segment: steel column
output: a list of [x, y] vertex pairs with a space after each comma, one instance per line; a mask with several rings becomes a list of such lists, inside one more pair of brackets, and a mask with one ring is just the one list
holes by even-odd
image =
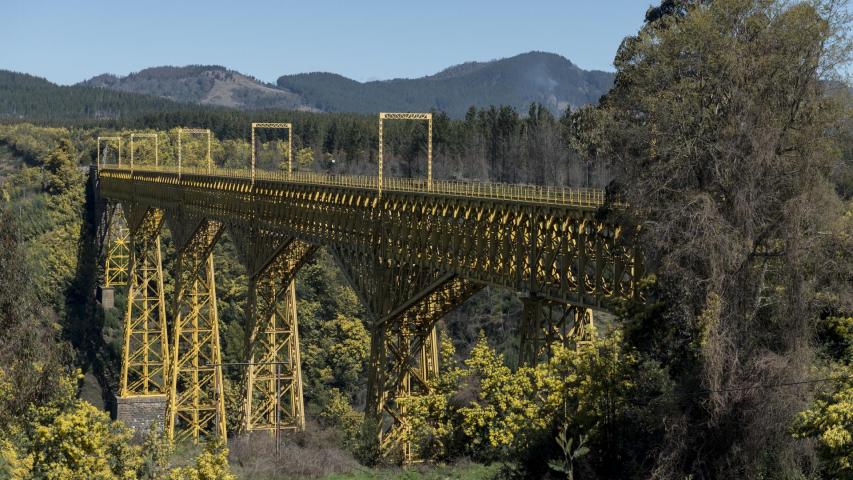
[[113, 288], [117, 286], [123, 286], [128, 284], [128, 272], [130, 260], [129, 230], [120, 204], [113, 204], [108, 207], [109, 211], [107, 215], [107, 234], [104, 240], [107, 248], [104, 266], [104, 278], [103, 287], [108, 288]]
[[169, 361], [161, 253], [159, 234], [163, 219], [163, 211], [149, 208], [144, 214], [141, 223], [134, 228], [131, 238], [130, 259], [130, 283], [124, 325], [124, 341], [122, 359], [122, 375], [120, 381], [120, 396], [125, 397], [135, 395], [160, 395], [166, 393], [166, 375]]
[[372, 317], [371, 332], [371, 350], [369, 366], [364, 429], [367, 441], [374, 443], [383, 458], [407, 463], [418, 459], [417, 445], [411, 443], [411, 428], [407, 418], [408, 401], [413, 397], [429, 393], [432, 384], [438, 377], [438, 351], [436, 325], [442, 316], [462, 303], [482, 287], [450, 273], [441, 273], [406, 264], [400, 264], [372, 255], [336, 250], [335, 254], [343, 270]]
[[298, 324], [296, 311], [295, 278], [297, 272], [314, 253], [317, 246], [259, 228], [255, 225], [236, 222], [228, 227], [236, 245], [239, 257], [247, 270], [249, 278], [246, 358], [247, 368], [243, 386], [245, 392], [242, 425], [246, 431], [260, 430], [276, 431], [304, 429], [304, 416]]
[[288, 286], [281, 288], [273, 276], [267, 275], [253, 281], [250, 287], [250, 299], [253, 305], [253, 314], [261, 316], [261, 321], [254, 339], [254, 346], [247, 370], [247, 390], [245, 403], [247, 431], [264, 430], [270, 431], [283, 430], [302, 430], [305, 426], [301, 371], [301, 364], [296, 307], [295, 282], [291, 280]]
[[172, 356], [166, 418], [168, 438], [172, 441], [191, 439], [197, 442], [201, 436], [217, 435], [224, 438], [226, 434], [226, 426], [220, 344], [213, 257], [212, 250], [222, 231], [222, 224], [218, 222], [201, 221], [183, 246], [178, 246], [178, 257], [176, 261], [176, 281], [173, 314]]

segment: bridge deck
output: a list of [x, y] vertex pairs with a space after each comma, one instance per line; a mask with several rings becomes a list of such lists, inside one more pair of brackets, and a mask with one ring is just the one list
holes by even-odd
[[[537, 203], [541, 204], [596, 208], [604, 204], [605, 194], [603, 189], [550, 186], [455, 180], [433, 180], [431, 187], [425, 179], [399, 178], [384, 177], [382, 191], [387, 192], [425, 193]], [[372, 176], [336, 175], [311, 172], [296, 172], [292, 173], [255, 170], [255, 179], [260, 180], [309, 185], [343, 187], [378, 190], [378, 177]], [[239, 179], [252, 179], [252, 173], [250, 169], [181, 167], [180, 174], [193, 175], [207, 175]], [[175, 166], [155, 166], [102, 165], [101, 169], [123, 171], [131, 173], [166, 173], [179, 174], [179, 169]]]
[[106, 199], [123, 205], [132, 218], [150, 208], [164, 210], [167, 219], [181, 217], [220, 221], [232, 231], [244, 230], [297, 239], [310, 245], [323, 245], [348, 252], [348, 256], [369, 255], [399, 264], [414, 265], [435, 272], [445, 272], [476, 282], [507, 287], [519, 292], [584, 307], [607, 308], [614, 298], [636, 295], [636, 282], [642, 266], [632, 240], [620, 225], [598, 218], [595, 211], [605, 200], [601, 190], [436, 180], [430, 188], [423, 180], [389, 179], [379, 197], [376, 178], [300, 173], [257, 172], [253, 182], [249, 170], [192, 168], [154, 167], [105, 166], [100, 169], [100, 192]]

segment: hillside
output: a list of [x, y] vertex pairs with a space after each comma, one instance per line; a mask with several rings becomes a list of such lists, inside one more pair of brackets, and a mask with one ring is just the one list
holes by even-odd
[[170, 112], [186, 109], [186, 105], [158, 97], [85, 86], [59, 86], [42, 78], [26, 74], [4, 70], [0, 70], [0, 119], [55, 120], [117, 120], [140, 115]]
[[570, 106], [574, 107], [595, 102], [610, 88], [614, 75], [607, 72], [582, 70], [564, 57], [550, 53], [532, 52], [509, 58], [487, 62], [471, 62], [451, 67], [433, 75], [416, 79], [399, 79], [361, 83], [332, 73], [313, 73], [283, 76], [277, 80], [278, 86], [301, 95], [309, 105], [325, 111], [343, 111], [365, 113], [385, 110], [398, 111], [435, 109], [445, 111], [452, 117], [461, 118], [470, 106], [508, 105], [523, 113], [532, 102], [540, 102], [554, 113], [560, 113]]
[[484, 62], [468, 62], [422, 78], [359, 82], [337, 74], [317, 72], [281, 76], [275, 85], [265, 84], [254, 78], [221, 66], [154, 67], [123, 77], [107, 74], [99, 75], [78, 85], [157, 96], [181, 102], [239, 108], [248, 110], [273, 109], [338, 112], [371, 113], [382, 111], [423, 111], [434, 109], [447, 112], [451, 117], [461, 118], [471, 106], [507, 105], [525, 113], [532, 102], [543, 103], [552, 113], [560, 114], [567, 108], [593, 103], [610, 88], [614, 75], [607, 72], [582, 70], [564, 57], [550, 53], [532, 52], [509, 58]]
[[122, 77], [109, 74], [103, 74], [83, 82], [79, 85], [158, 96], [181, 102], [249, 109], [270, 109], [311, 110], [304, 105], [301, 97], [288, 91], [264, 84], [256, 79], [220, 66], [209, 66], [196, 65], [183, 67], [158, 67], [150, 68]]

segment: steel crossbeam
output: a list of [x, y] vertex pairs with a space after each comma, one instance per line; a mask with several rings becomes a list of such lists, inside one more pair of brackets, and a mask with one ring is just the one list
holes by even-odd
[[107, 136], [103, 137], [99, 136], [96, 143], [97, 159], [96, 165], [99, 167], [101, 166], [101, 142], [107, 142], [106, 144], [108, 147], [109, 142], [113, 142], [116, 146], [117, 150], [117, 161], [118, 165], [121, 165], [121, 138], [114, 136]]
[[134, 140], [137, 138], [154, 138], [154, 167], [159, 166], [159, 135], [156, 133], [130, 133], [130, 168], [133, 169], [134, 165], [135, 152], [134, 145]]
[[286, 129], [288, 132], [288, 145], [287, 149], [288, 165], [287, 173], [289, 178], [292, 174], [292, 147], [293, 133], [291, 123], [271, 122], [255, 122], [251, 124], [251, 164], [252, 180], [254, 183], [256, 166], [256, 152], [255, 129]]
[[384, 168], [384, 120], [423, 120], [427, 121], [428, 134], [427, 145], [427, 163], [428, 167], [427, 186], [428, 191], [432, 189], [432, 148], [433, 126], [432, 113], [392, 112], [383, 112], [379, 114], [378, 141], [378, 195], [381, 195], [383, 186]]

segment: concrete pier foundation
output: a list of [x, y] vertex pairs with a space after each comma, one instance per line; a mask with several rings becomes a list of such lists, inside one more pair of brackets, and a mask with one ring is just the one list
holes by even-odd
[[115, 308], [115, 292], [114, 288], [110, 287], [101, 286], [99, 289], [99, 299], [103, 309], [111, 309]]

